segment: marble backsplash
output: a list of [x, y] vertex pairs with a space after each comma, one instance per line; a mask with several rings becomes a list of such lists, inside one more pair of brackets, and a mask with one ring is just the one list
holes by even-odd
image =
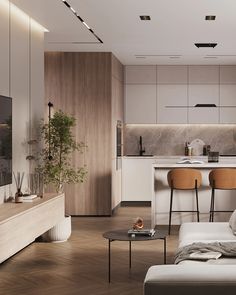
[[211, 151], [220, 151], [220, 154], [236, 154], [236, 125], [126, 125], [124, 128], [124, 155], [131, 154], [138, 154], [139, 148], [139, 137], [143, 136], [143, 145], [145, 148], [147, 154], [160, 155], [158, 156], [167, 155], [184, 155], [185, 141], [190, 142], [195, 139], [201, 139], [206, 144], [211, 145]]

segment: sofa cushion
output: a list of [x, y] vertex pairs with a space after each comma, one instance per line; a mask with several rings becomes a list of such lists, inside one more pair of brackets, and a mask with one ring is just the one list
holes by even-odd
[[236, 282], [236, 265], [166, 265], [160, 265], [156, 266], [152, 266], [148, 271], [144, 283], [144, 295], [168, 294], [183, 295], [210, 295], [208, 294], [221, 295], [223, 294], [228, 295], [235, 294]]
[[229, 220], [229, 225], [232, 230], [233, 234], [236, 234], [236, 211], [235, 209], [231, 216]]
[[209, 243], [217, 241], [219, 242], [222, 241], [226, 242], [236, 241], [236, 236], [234, 235], [233, 234], [228, 222], [216, 222], [212, 223], [206, 222], [197, 223], [193, 222], [195, 223], [185, 223], [181, 225], [179, 235], [179, 247], [182, 247], [186, 245], [191, 244], [195, 242], [202, 242]]

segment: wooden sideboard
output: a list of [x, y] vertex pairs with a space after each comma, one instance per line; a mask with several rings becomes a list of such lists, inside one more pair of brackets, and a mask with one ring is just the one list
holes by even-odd
[[65, 213], [64, 198], [64, 194], [47, 194], [42, 197], [44, 198], [39, 198], [29, 203], [5, 203], [0, 206], [0, 263], [7, 259], [34, 241], [39, 236], [54, 226], [63, 219]]

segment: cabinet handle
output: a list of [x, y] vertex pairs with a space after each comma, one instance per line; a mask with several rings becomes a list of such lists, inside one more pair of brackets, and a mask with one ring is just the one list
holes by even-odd
[[216, 104], [197, 104], [193, 107], [217, 107]]

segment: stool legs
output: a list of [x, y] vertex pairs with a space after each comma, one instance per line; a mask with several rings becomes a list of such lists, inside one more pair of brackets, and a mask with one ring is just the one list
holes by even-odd
[[199, 212], [199, 206], [198, 195], [198, 191], [197, 184], [195, 189], [196, 199], [196, 206], [197, 210], [195, 211], [172, 211], [173, 199], [173, 194], [174, 190], [175, 189], [171, 188], [170, 201], [169, 218], [168, 232], [169, 236], [171, 232], [171, 226], [172, 212], [196, 212], [197, 214], [197, 219], [198, 223], [200, 221]]
[[214, 222], [214, 208], [215, 196], [215, 192], [214, 188], [212, 188], [211, 199], [210, 209], [210, 213], [209, 222]]
[[197, 214], [197, 221], [199, 222], [200, 221], [199, 214], [199, 208], [198, 195], [198, 191], [197, 186], [195, 190], [196, 194], [196, 200]]
[[169, 218], [169, 222], [168, 233], [170, 236], [171, 228], [171, 224], [172, 210], [173, 196], [173, 188], [171, 188], [170, 203]]

